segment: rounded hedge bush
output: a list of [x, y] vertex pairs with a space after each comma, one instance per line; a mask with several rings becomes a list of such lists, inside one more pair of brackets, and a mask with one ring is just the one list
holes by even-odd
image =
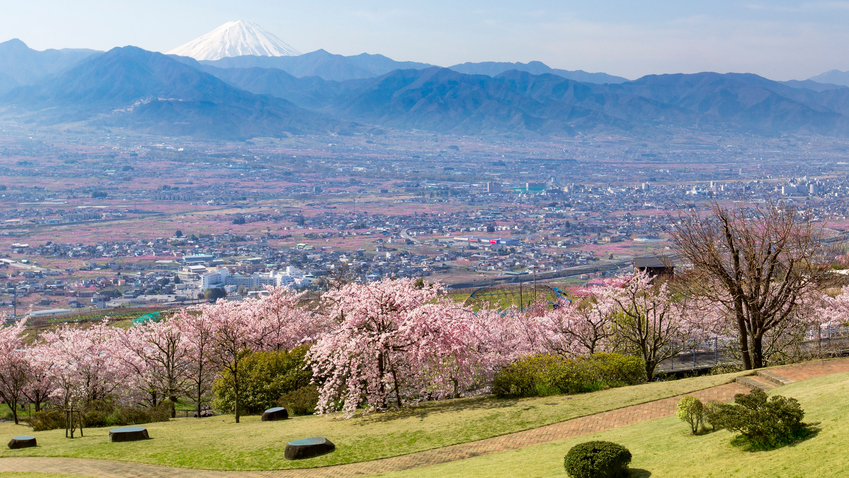
[[616, 478], [628, 476], [627, 467], [633, 457], [628, 449], [618, 444], [605, 441], [590, 441], [573, 446], [566, 455], [564, 461], [565, 470], [571, 478]]

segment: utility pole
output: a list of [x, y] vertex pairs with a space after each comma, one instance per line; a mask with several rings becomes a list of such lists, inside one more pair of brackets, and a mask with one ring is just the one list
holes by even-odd
[[519, 282], [520, 288], [519, 286], [520, 302], [520, 311], [522, 311], [524, 307], [523, 298], [523, 283], [519, 277]]
[[533, 282], [534, 286], [533, 293], [533, 301], [536, 302], [537, 298], [537, 292], [536, 271], [536, 265], [534, 262], [533, 267]]

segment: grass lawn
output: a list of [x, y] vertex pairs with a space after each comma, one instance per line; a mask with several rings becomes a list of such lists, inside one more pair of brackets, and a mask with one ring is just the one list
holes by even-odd
[[[297, 417], [282, 422], [261, 422], [259, 416], [244, 417], [242, 423], [236, 424], [230, 415], [199, 419], [186, 418], [147, 425], [152, 441], [108, 443], [108, 428], [85, 429], [85, 438], [65, 439], [63, 430], [34, 432], [26, 425], [0, 424], [0, 437], [27, 434], [37, 436], [39, 447], [16, 450], [0, 449], [0, 456], [57, 456], [121, 460], [193, 468], [232, 470], [302, 468], [372, 460], [472, 441], [686, 393], [729, 382], [741, 374], [725, 374], [612, 389], [581, 395], [534, 398], [514, 400], [485, 397], [429, 403], [409, 410], [379, 414], [347, 420], [313, 416]], [[287, 441], [314, 436], [325, 436], [336, 444], [336, 452], [321, 457], [293, 462], [284, 460], [283, 453]]]
[[849, 426], [849, 373], [842, 373], [813, 379], [779, 388], [770, 393], [797, 398], [806, 413], [804, 421], [820, 429], [815, 436], [787, 447], [765, 452], [749, 452], [731, 445], [732, 433], [721, 431], [699, 436], [690, 436], [688, 425], [673, 417], [662, 418], [614, 430], [516, 450], [402, 472], [380, 475], [393, 478], [426, 476], [430, 478], [465, 477], [565, 477], [563, 458], [570, 448], [578, 443], [591, 440], [610, 440], [626, 446], [633, 453], [632, 476], [660, 478], [669, 477], [846, 477], [849, 469]]

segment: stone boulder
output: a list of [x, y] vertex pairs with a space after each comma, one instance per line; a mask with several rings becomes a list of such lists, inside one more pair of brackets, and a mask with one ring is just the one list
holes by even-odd
[[285, 407], [276, 407], [265, 410], [261, 418], [262, 421], [270, 421], [283, 420], [288, 419], [288, 412]]
[[289, 442], [285, 448], [284, 457], [289, 460], [294, 460], [311, 458], [333, 452], [335, 449], [335, 445], [324, 437], [313, 437]]
[[32, 436], [15, 436], [8, 444], [9, 449], [17, 449], [31, 447], [36, 447], [37, 443], [36, 438]]
[[143, 427], [130, 426], [128, 427], [124, 427], [112, 429], [109, 432], [109, 438], [110, 442], [118, 442], [135, 441], [149, 439], [148, 431]]

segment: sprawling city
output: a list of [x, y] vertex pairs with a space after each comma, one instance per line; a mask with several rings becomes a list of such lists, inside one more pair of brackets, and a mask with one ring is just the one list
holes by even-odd
[[124, 306], [172, 306], [196, 301], [208, 288], [223, 287], [231, 296], [246, 296], [269, 285], [321, 290], [336, 277], [368, 282], [390, 277], [425, 278], [452, 288], [476, 288], [531, 279], [533, 274], [575, 283], [616, 275], [633, 266], [635, 257], [673, 254], [667, 232], [682, 208], [705, 208], [709, 201], [779, 200], [805, 209], [826, 225], [829, 235], [843, 238], [849, 225], [849, 165], [842, 140], [816, 146], [791, 139], [731, 138], [690, 138], [669, 151], [658, 145], [634, 145], [609, 137], [579, 138], [564, 144], [517, 140], [492, 143], [472, 138], [419, 134], [371, 135], [325, 138], [253, 141], [249, 144], [209, 144], [135, 136], [90, 137], [83, 146], [60, 136], [31, 137], [9, 124], [3, 139], [2, 196], [0, 200], [3, 293], [0, 302], [11, 314], [67, 315], [75, 309], [108, 309]]

